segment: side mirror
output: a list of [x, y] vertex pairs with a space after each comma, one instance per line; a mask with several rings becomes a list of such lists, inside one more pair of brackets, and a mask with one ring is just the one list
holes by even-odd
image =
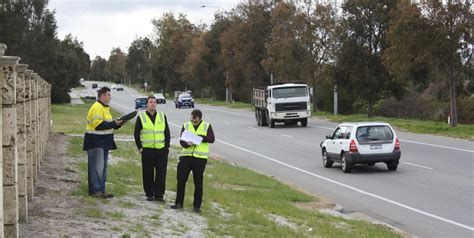
[[332, 136], [330, 135], [326, 135], [326, 137], [324, 138], [328, 139], [332, 139]]

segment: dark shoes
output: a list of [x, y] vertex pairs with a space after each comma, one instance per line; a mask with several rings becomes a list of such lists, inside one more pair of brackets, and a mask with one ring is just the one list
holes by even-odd
[[97, 192], [91, 195], [93, 197], [106, 199], [109, 198], [113, 198], [114, 196], [115, 195], [111, 194], [104, 192], [106, 193], [101, 192]]
[[194, 210], [193, 208], [194, 212], [199, 213], [201, 213], [201, 209], [198, 207], [194, 207]]
[[146, 199], [148, 201], [154, 201], [154, 198], [151, 196], [147, 196]]
[[171, 205], [170, 208], [173, 209], [183, 209], [183, 205], [181, 204], [174, 204], [176, 205]]
[[154, 200], [160, 202], [165, 202], [164, 198], [162, 197], [164, 196], [156, 196], [155, 195]]

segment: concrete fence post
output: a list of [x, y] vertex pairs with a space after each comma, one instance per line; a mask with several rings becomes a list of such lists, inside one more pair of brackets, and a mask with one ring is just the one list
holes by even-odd
[[26, 110], [25, 114], [26, 124], [26, 146], [27, 168], [27, 198], [30, 203], [33, 199], [34, 193], [34, 169], [33, 164], [34, 159], [33, 154], [33, 140], [34, 136], [32, 122], [32, 115], [33, 117], [32, 111], [33, 107], [32, 100], [32, 82], [34, 75], [32, 70], [26, 70], [26, 79], [25, 83], [26, 99]]
[[17, 67], [17, 83], [16, 88], [17, 96], [16, 94], [17, 102], [17, 130], [18, 172], [18, 191], [19, 213], [19, 222], [26, 222], [28, 214], [27, 193], [27, 168], [26, 145], [26, 108], [25, 97], [26, 93], [25, 88], [25, 83], [27, 64], [19, 64]]
[[16, 68], [21, 58], [12, 56], [0, 56], [0, 68], [2, 80], [2, 137], [3, 183], [3, 201], [4, 235], [6, 237], [18, 237], [19, 234], [18, 225], [19, 212], [18, 207], [18, 177], [17, 138], [17, 119], [16, 96], [16, 83], [17, 77]]

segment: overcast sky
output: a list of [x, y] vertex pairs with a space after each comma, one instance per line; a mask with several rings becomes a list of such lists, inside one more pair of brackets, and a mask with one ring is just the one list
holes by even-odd
[[49, 4], [48, 8], [56, 11], [56, 16], [59, 38], [63, 39], [65, 35], [70, 33], [84, 43], [84, 47], [86, 51], [90, 56], [92, 60], [98, 55], [104, 58], [108, 58], [112, 47], [120, 47], [123, 51], [127, 52], [132, 41], [138, 37], [150, 36], [153, 32], [152, 19], [159, 18], [166, 12], [181, 13], [185, 14], [191, 23], [196, 24], [206, 23], [208, 26], [213, 21], [215, 12], [223, 11], [216, 7], [211, 7], [201, 8], [200, 5], [215, 6], [219, 6], [229, 11], [238, 4], [241, 0], [211, 0], [203, 1], [181, 0], [49, 0]]

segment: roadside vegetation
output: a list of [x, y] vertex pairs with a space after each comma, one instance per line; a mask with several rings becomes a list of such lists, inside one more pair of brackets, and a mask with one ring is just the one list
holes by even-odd
[[[86, 128], [87, 120], [87, 114], [89, 109], [94, 102], [95, 101], [84, 100], [84, 98], [80, 98], [84, 101], [84, 104], [52, 104], [51, 113], [53, 124], [53, 132], [57, 133], [74, 134], [84, 134]], [[134, 127], [133, 123], [129, 122], [121, 128], [114, 133], [120, 135], [133, 135]], [[119, 118], [122, 114], [112, 109], [111, 108], [111, 113], [113, 118]]]
[[[176, 167], [180, 149], [176, 146], [171, 146], [166, 183], [167, 189], [165, 197], [167, 204], [146, 202], [142, 191], [141, 164], [134, 142], [117, 142], [118, 150], [110, 152], [107, 187], [108, 192], [115, 194], [115, 198], [110, 200], [98, 199], [88, 196], [87, 187], [87, 164], [86, 156], [82, 149], [82, 137], [70, 137], [68, 153], [77, 159], [71, 169], [80, 173], [80, 182], [70, 195], [83, 201], [84, 206], [76, 208], [75, 215], [106, 222], [111, 232], [125, 236], [151, 236], [162, 229], [168, 231], [169, 235], [182, 236], [192, 234], [198, 228], [203, 236], [218, 237], [226, 236], [239, 237], [401, 237], [385, 226], [372, 224], [364, 221], [351, 220], [322, 213], [317, 209], [331, 207], [330, 203], [317, 197], [299, 191], [272, 178], [226, 162], [219, 158], [210, 158], [205, 173], [203, 210], [200, 215], [191, 211], [192, 205], [193, 184], [191, 175], [186, 190], [185, 210], [181, 211], [167, 209], [175, 198], [176, 184]], [[82, 118], [89, 105], [54, 105], [53, 116], [55, 131], [78, 132], [78, 123], [71, 123], [70, 118]], [[192, 217], [191, 221], [187, 221], [182, 217]]]

